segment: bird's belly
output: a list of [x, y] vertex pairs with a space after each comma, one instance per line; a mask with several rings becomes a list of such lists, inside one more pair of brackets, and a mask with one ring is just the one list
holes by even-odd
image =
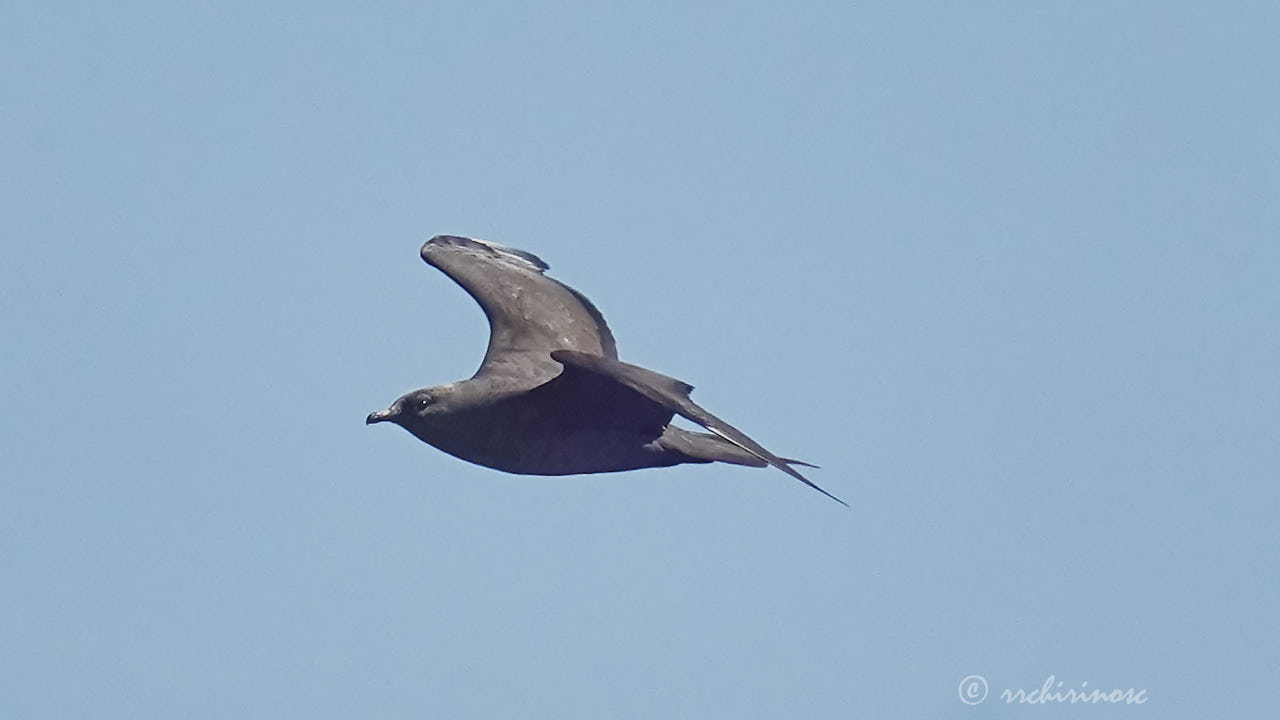
[[526, 413], [495, 413], [490, 416], [459, 418], [445, 431], [419, 435], [420, 439], [457, 458], [483, 466], [516, 474], [541, 475], [562, 475], [612, 472], [677, 464], [680, 460], [671, 453], [653, 443], [655, 439], [628, 429], [604, 427], [578, 427], [566, 424], [558, 418], [548, 418]]

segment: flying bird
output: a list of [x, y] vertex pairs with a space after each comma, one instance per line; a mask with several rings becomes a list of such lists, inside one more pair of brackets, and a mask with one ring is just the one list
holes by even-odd
[[[424, 243], [419, 253], [424, 261], [449, 276], [478, 302], [490, 323], [490, 339], [481, 367], [470, 379], [410, 392], [366, 417], [366, 424], [393, 422], [423, 441], [459, 459], [514, 474], [553, 475], [602, 473], [681, 464], [720, 462], [756, 467], [772, 466], [840, 503], [848, 505], [804, 477], [793, 466], [817, 467], [800, 461], [780, 457], [690, 400], [692, 385], [617, 359], [615, 340], [600, 311], [580, 292], [543, 274], [550, 266], [531, 253], [483, 240], [441, 234]], [[711, 432], [693, 432], [670, 424], [678, 414]]]

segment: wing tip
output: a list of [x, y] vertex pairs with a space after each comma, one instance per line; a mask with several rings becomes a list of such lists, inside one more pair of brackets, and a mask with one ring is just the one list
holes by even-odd
[[817, 468], [818, 466], [792, 459], [780, 458], [769, 452], [736, 429], [734, 431], [750, 442], [744, 443], [730, 436], [724, 429], [711, 425], [703, 425], [711, 432], [729, 442], [754, 455], [769, 465], [783, 472], [847, 508], [851, 507], [847, 503], [810, 480], [791, 465], [798, 465]]
[[423, 260], [433, 265], [431, 254], [435, 249], [459, 248], [478, 254], [484, 254], [491, 258], [506, 262], [530, 271], [541, 273], [549, 269], [549, 265], [539, 257], [529, 252], [490, 241], [454, 235], [436, 235], [429, 240], [421, 247], [420, 254]]

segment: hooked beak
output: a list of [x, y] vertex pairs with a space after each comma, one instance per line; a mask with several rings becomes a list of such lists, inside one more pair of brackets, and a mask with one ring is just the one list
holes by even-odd
[[366, 419], [366, 425], [369, 425], [390, 420], [395, 415], [391, 408], [387, 408], [369, 414]]

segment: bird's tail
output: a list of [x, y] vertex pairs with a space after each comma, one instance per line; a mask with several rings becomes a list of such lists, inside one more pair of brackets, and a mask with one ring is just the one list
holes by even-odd
[[[767, 467], [766, 461], [730, 442], [714, 434], [695, 432], [669, 426], [661, 437], [658, 442], [664, 448], [682, 453], [688, 457], [690, 462], [720, 462], [753, 467]], [[789, 465], [798, 465], [808, 467], [818, 467], [809, 463], [787, 458], [782, 460]]]

